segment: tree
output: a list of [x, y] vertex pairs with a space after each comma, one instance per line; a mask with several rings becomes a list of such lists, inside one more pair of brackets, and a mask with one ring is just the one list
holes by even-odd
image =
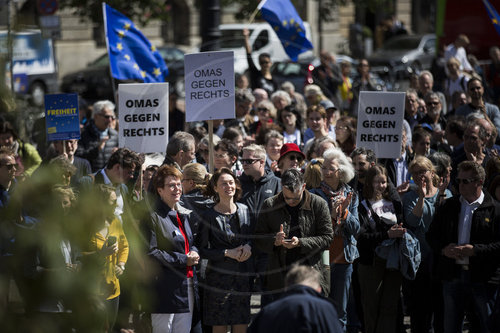
[[[129, 1], [117, 0], [107, 0], [106, 3], [113, 8], [117, 10], [135, 22], [139, 22], [143, 26], [149, 21], [155, 19], [159, 19], [164, 21], [169, 19], [171, 9], [173, 0], [133, 0]], [[60, 0], [60, 8], [69, 8], [73, 10], [73, 14], [79, 16], [82, 20], [89, 19], [93, 22], [99, 24], [103, 24], [102, 5], [102, 0]]]

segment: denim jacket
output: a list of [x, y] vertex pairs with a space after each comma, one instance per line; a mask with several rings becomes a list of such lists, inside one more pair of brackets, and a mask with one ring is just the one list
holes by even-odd
[[[347, 262], [351, 263], [360, 256], [357, 247], [357, 242], [355, 238], [360, 229], [360, 225], [358, 215], [358, 196], [356, 192], [349, 186], [346, 183], [344, 186], [344, 191], [343, 195], [346, 196], [348, 192], [352, 192], [353, 194], [351, 201], [348, 208], [348, 214], [346, 219], [344, 222], [343, 235], [344, 251], [344, 255]], [[321, 196], [327, 203], [330, 211], [331, 210], [331, 206], [327, 196], [320, 187], [315, 189], [311, 189], [310, 192]]]
[[377, 256], [387, 261], [386, 268], [390, 270], [399, 270], [405, 278], [411, 280], [415, 279], [421, 260], [420, 245], [418, 239], [409, 231], [407, 231], [402, 238], [393, 238], [384, 240], [375, 250]]

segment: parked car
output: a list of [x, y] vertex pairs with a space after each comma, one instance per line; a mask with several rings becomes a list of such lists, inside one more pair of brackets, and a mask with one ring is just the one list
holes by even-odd
[[378, 50], [373, 55], [368, 58], [372, 72], [376, 73], [383, 77], [389, 76], [394, 79], [408, 78], [411, 73], [417, 73], [422, 70], [430, 68], [436, 53], [436, 36], [433, 34], [426, 34], [424, 35], [402, 35], [391, 38]]
[[[62, 80], [61, 87], [61, 91], [65, 93], [77, 93], [86, 100], [93, 101], [104, 99], [114, 100], [112, 84], [109, 66], [109, 59], [107, 53], [89, 63], [87, 67], [78, 71], [65, 75]], [[169, 69], [169, 73], [167, 80], [179, 95], [184, 95], [184, 52], [178, 48], [172, 47], [158, 47], [157, 49], [163, 57]], [[116, 85], [121, 82], [115, 81]]]

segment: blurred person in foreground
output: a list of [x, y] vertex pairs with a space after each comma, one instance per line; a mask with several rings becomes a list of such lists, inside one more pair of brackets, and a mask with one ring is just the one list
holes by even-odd
[[294, 265], [285, 278], [286, 291], [281, 299], [263, 308], [257, 315], [248, 329], [248, 333], [259, 332], [305, 332], [328, 333], [339, 333], [344, 332], [340, 326], [335, 309], [330, 301], [321, 295], [321, 273], [305, 265]]

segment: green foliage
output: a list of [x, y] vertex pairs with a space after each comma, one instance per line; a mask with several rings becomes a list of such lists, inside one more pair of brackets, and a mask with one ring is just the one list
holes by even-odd
[[[143, 26], [149, 21], [155, 19], [168, 20], [172, 6], [172, 0], [135, 0], [131, 1], [115, 0], [107, 0], [106, 3], [113, 8], [119, 11], [134, 21], [137, 22]], [[102, 5], [102, 1], [92, 0], [60, 0], [60, 7], [72, 9], [74, 14], [78, 16], [83, 20], [88, 19], [97, 24], [103, 24]]]

